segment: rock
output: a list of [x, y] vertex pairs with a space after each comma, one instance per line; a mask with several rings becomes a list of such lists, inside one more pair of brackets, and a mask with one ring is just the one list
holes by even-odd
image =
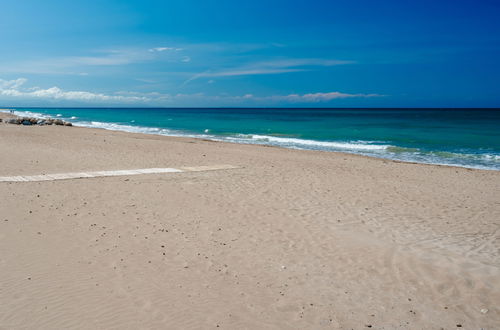
[[483, 314], [489, 313], [488, 312], [489, 310], [485, 308], [484, 308], [479, 311]]
[[4, 120], [5, 123], [14, 124], [20, 125], [20, 124], [28, 126], [31, 125], [53, 125], [53, 124], [61, 126], [73, 126], [72, 123], [64, 121], [60, 119], [54, 119], [56, 120], [49, 118], [45, 119], [30, 117], [23, 117], [21, 118], [13, 118]]
[[0, 122], [4, 121], [2, 119], [2, 118], [0, 118]]

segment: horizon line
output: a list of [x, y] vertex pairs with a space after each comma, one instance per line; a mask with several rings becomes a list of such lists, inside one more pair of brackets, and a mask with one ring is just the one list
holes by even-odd
[[0, 110], [21, 109], [25, 108], [28, 109], [263, 109], [261, 110], [270, 109], [312, 109], [339, 110], [343, 109], [356, 110], [370, 109], [379, 110], [388, 110], [393, 109], [395, 110], [402, 109], [437, 110], [458, 110], [462, 109], [465, 110], [469, 109], [488, 110], [500, 110], [500, 107], [135, 107], [105, 106], [92, 106], [88, 107], [80, 106], [51, 107], [37, 106], [0, 106]]

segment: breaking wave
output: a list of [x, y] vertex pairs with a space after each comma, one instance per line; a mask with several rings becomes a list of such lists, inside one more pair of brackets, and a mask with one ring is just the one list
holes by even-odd
[[[424, 150], [417, 148], [410, 148], [392, 145], [383, 141], [323, 141], [282, 136], [251, 134], [237, 134], [223, 135], [211, 134], [212, 130], [208, 128], [204, 130], [204, 134], [158, 127], [148, 127], [118, 123], [94, 121], [82, 121], [75, 117], [62, 118], [70, 121], [76, 126], [146, 134], [151, 134], [169, 136], [198, 138], [235, 143], [267, 145], [296, 149], [344, 152], [389, 159], [411, 162], [455, 166], [493, 170], [500, 170], [500, 155], [493, 153], [475, 153], [470, 151], [458, 152]], [[20, 116], [26, 116], [40, 118], [46, 118], [50, 116], [39, 113], [28, 111], [17, 111], [13, 114]]]

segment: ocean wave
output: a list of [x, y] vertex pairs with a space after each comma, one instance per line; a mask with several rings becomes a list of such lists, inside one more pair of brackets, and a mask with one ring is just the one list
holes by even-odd
[[293, 138], [278, 137], [265, 135], [243, 134], [236, 134], [232, 136], [224, 136], [208, 134], [210, 132], [209, 128], [204, 130], [205, 134], [199, 134], [179, 131], [162, 128], [137, 126], [123, 124], [100, 122], [94, 121], [88, 122], [74, 122], [75, 126], [89, 127], [123, 131], [135, 133], [153, 134], [170, 136], [200, 138], [209, 139], [216, 141], [234, 142], [238, 143], [255, 144], [266, 144], [284, 147], [289, 147], [297, 149], [328, 150], [366, 150], [374, 151], [388, 149], [391, 145], [370, 144], [366, 141], [338, 142], [321, 141]]
[[[82, 121], [75, 117], [64, 118], [70, 121], [76, 126], [95, 128], [136, 133], [170, 136], [198, 138], [235, 143], [269, 145], [294, 149], [344, 152], [408, 162], [454, 166], [492, 170], [500, 170], [500, 154], [479, 152], [481, 153], [440, 151], [427, 151], [417, 148], [397, 146], [381, 141], [358, 140], [354, 141], [323, 141], [307, 139], [302, 139], [297, 137], [253, 134], [228, 134], [224, 135], [210, 134], [212, 130], [208, 128], [204, 130], [205, 134], [155, 127], [148, 127], [118, 123], [114, 123], [94, 121]], [[40, 118], [47, 118], [52, 117], [38, 112], [14, 110], [14, 114], [18, 116], [26, 116]], [[10, 110], [0, 110], [5, 113]]]
[[500, 161], [500, 155], [480, 153], [457, 152], [443, 151], [433, 151], [435, 150], [427, 151], [418, 148], [400, 147], [392, 147], [387, 148], [387, 151], [396, 154], [405, 154], [419, 155], [423, 157], [433, 157], [443, 159], [461, 159], [468, 160], [466, 159], [475, 160], [496, 161]]
[[[13, 115], [20, 117], [32, 117], [34, 118], [43, 119], [47, 118], [47, 116], [41, 113], [34, 112], [28, 111], [22, 111], [14, 110]], [[0, 110], [0, 112], [6, 113], [10, 113], [10, 110]]]
[[355, 141], [343, 142], [323, 141], [303, 139], [296, 138], [280, 137], [265, 135], [248, 134], [248, 135], [239, 134], [234, 137], [226, 137], [233, 140], [237, 139], [246, 140], [252, 142], [263, 143], [280, 146], [287, 146], [308, 149], [312, 148], [317, 149], [322, 149], [326, 150], [330, 149], [341, 150], [384, 150], [390, 147], [390, 145], [376, 144], [371, 144], [367, 141]]

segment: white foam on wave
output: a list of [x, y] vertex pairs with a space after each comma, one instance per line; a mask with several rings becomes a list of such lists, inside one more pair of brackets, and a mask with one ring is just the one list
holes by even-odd
[[170, 131], [166, 129], [157, 128], [153, 127], [144, 127], [128, 125], [93, 121], [88, 122], [84, 121], [74, 122], [75, 127], [76, 126], [94, 128], [98, 128], [110, 130], [123, 131], [134, 133], [156, 134], [161, 133], [167, 133]]
[[500, 161], [500, 155], [493, 155], [489, 154], [485, 154], [481, 156], [483, 157], [482, 158], [486, 160], [489, 160]]
[[250, 139], [265, 142], [274, 143], [278, 145], [291, 146], [317, 147], [329, 149], [337, 149], [360, 150], [384, 150], [391, 146], [390, 145], [370, 144], [366, 141], [333, 142], [331, 141], [321, 141], [304, 139], [283, 137], [270, 136], [264, 135], [249, 135]]
[[[207, 134], [197, 134], [171, 130], [162, 128], [135, 126], [123, 124], [108, 123], [102, 122], [93, 121], [89, 122], [74, 122], [75, 126], [89, 127], [123, 131], [135, 133], [154, 134], [183, 137], [203, 138], [217, 141], [221, 141], [252, 144], [268, 144], [277, 146], [288, 147], [299, 149], [334, 150], [366, 150], [374, 151], [387, 149], [391, 145], [381, 145], [369, 144], [365, 141], [347, 142], [335, 142], [308, 140], [304, 139], [280, 137], [261, 135], [247, 135], [239, 134], [235, 136], [219, 136]], [[209, 128], [203, 131], [209, 134]]]
[[[287, 148], [344, 152], [359, 154], [381, 158], [391, 159], [409, 162], [415, 162], [429, 164], [445, 165], [490, 170], [500, 170], [500, 155], [494, 154], [484, 154], [448, 153], [449, 157], [443, 157], [440, 152], [423, 152], [419, 149], [403, 148], [386, 144], [382, 141], [320, 141], [287, 137], [253, 134], [237, 134], [230, 136], [224, 136], [208, 134], [210, 130], [206, 129], [204, 134], [199, 134], [168, 129], [164, 128], [136, 126], [123, 124], [94, 121], [75, 121], [72, 116], [72, 122], [74, 126], [78, 126], [136, 133], [182, 137], [200, 138], [235, 143], [270, 145]], [[15, 110], [14, 114], [18, 116], [26, 116], [44, 119], [51, 116], [29, 111], [19, 111]], [[9, 110], [0, 110], [8, 114]]]
[[[40, 119], [44, 119], [48, 117], [40, 113], [37, 113], [29, 111], [22, 111], [14, 110], [13, 115], [20, 117], [31, 117]], [[6, 113], [10, 113], [10, 110], [0, 110], [0, 112]]]
[[73, 122], [74, 126], [105, 129], [107, 130], [122, 131], [132, 133], [159, 135], [181, 137], [203, 138], [208, 139], [212, 138], [212, 136], [203, 134], [193, 134], [176, 131], [164, 128], [151, 127], [137, 126], [122, 124], [111, 123], [92, 121], [88, 122], [82, 121], [78, 122]]

